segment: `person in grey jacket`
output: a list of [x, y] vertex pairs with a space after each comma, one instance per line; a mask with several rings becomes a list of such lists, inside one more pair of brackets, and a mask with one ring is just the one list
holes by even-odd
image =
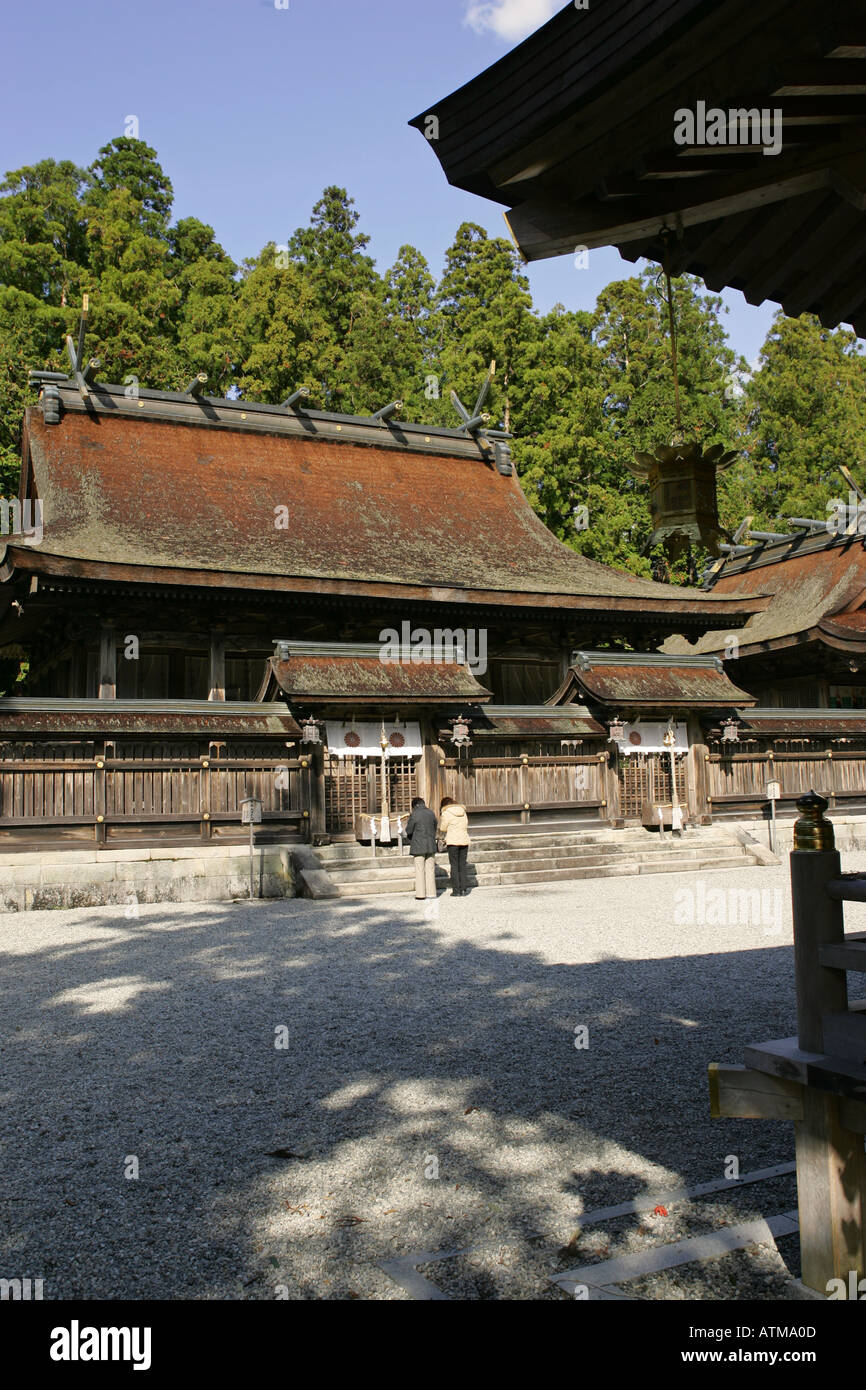
[[428, 808], [421, 796], [412, 799], [410, 816], [406, 826], [406, 835], [410, 842], [410, 855], [414, 858], [415, 872], [415, 898], [421, 900], [429, 897], [436, 898], [435, 873], [435, 859], [437, 835], [437, 820], [434, 812]]

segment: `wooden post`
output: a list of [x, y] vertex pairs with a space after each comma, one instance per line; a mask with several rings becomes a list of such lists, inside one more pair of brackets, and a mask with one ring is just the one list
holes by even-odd
[[606, 808], [602, 808], [602, 812], [606, 811], [606, 819], [612, 825], [621, 818], [621, 807], [620, 784], [617, 766], [617, 753], [608, 749], [601, 755], [600, 764], [602, 795], [607, 803]]
[[520, 819], [522, 824], [529, 824], [531, 817], [528, 798], [529, 790], [528, 755], [522, 754], [519, 772], [519, 795], [521, 804]]
[[313, 746], [310, 756], [311, 765], [310, 796], [310, 805], [306, 808], [302, 805], [302, 809], [310, 809], [310, 829], [311, 837], [320, 836], [324, 837], [327, 833], [326, 820], [326, 796], [323, 746]]
[[220, 632], [210, 632], [210, 671], [208, 700], [213, 701], [225, 701], [226, 696], [225, 655], [225, 636]]
[[841, 1279], [848, 1286], [850, 1272], [854, 1270], [858, 1282], [866, 1273], [866, 1249], [864, 1245], [864, 1205], [866, 1201], [866, 1161], [863, 1136], [843, 1127], [839, 1118], [837, 1098], [808, 1086], [803, 1088], [803, 1120], [795, 1125], [795, 1136], [802, 1275], [803, 1283], [826, 1295], [830, 1279]]
[[[803, 1119], [795, 1125], [798, 1196], [803, 1283], [826, 1295], [831, 1279], [842, 1279], [846, 1285], [852, 1270], [858, 1280], [866, 1273], [864, 1210], [866, 1203], [866, 1158], [862, 1136], [841, 1125], [836, 1096], [807, 1085], [803, 1093]], [[844, 941], [843, 904], [829, 895], [826, 885], [841, 874], [840, 854], [835, 850], [832, 825], [822, 817], [828, 802], [812, 793], [797, 802], [802, 813], [794, 828], [794, 850], [790, 855], [799, 1046], [804, 1052], [824, 1053], [823, 1024], [824, 1015], [846, 1011], [848, 1002], [845, 971], [821, 965], [820, 948]]]
[[76, 643], [71, 649], [69, 669], [69, 677], [67, 693], [69, 699], [76, 699], [88, 695], [82, 676], [83, 665], [82, 660], [83, 655], [81, 646]]
[[199, 782], [200, 830], [201, 839], [206, 842], [211, 839], [211, 777], [210, 756], [201, 757], [200, 765]]
[[98, 695], [99, 699], [115, 699], [117, 687], [116, 646], [116, 635], [113, 627], [102, 625], [100, 633]]
[[829, 897], [825, 886], [833, 879], [838, 879], [841, 872], [840, 854], [834, 849], [820, 851], [794, 850], [790, 857], [799, 1047], [805, 1051], [823, 1052], [823, 1016], [847, 1009], [847, 984], [844, 972], [822, 966], [818, 960], [821, 946], [839, 943], [844, 939], [843, 903]]
[[106, 838], [106, 827], [105, 823], [107, 798], [106, 793], [106, 777], [105, 770], [106, 744], [103, 740], [98, 746], [100, 751], [96, 755], [94, 771], [94, 814], [95, 818], [94, 837], [96, 846], [105, 844]]
[[694, 823], [699, 825], [705, 823], [709, 810], [707, 798], [708, 788], [708, 749], [698, 715], [689, 714], [687, 722], [689, 750], [687, 756], [687, 773], [689, 800], [689, 811]]

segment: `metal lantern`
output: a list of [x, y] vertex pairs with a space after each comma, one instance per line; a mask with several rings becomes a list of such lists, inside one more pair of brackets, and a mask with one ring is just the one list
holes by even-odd
[[653, 530], [645, 548], [646, 552], [662, 542], [671, 560], [685, 553], [693, 543], [704, 547], [714, 556], [720, 556], [719, 541], [731, 538], [719, 520], [716, 486], [716, 474], [731, 464], [737, 456], [736, 452], [726, 452], [722, 444], [715, 444], [704, 453], [701, 444], [695, 441], [686, 442], [682, 435], [675, 435], [669, 445], [659, 445], [652, 454], [639, 451], [635, 453], [635, 462], [626, 465], [635, 477], [648, 480], [650, 492], [649, 502]]
[[311, 716], [301, 722], [302, 734], [302, 743], [306, 745], [319, 745], [322, 741], [320, 731], [321, 722]]
[[609, 728], [609, 739], [614, 742], [619, 742], [624, 738], [625, 730], [625, 723], [619, 716], [610, 721]]
[[457, 748], [468, 748], [472, 742], [470, 735], [470, 721], [466, 716], [461, 716], [448, 722], [452, 725], [451, 741]]
[[722, 742], [739, 742], [738, 721], [732, 716], [722, 723]]

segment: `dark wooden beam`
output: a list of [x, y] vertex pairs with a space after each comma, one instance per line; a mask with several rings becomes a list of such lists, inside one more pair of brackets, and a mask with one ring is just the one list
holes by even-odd
[[102, 625], [100, 632], [98, 689], [98, 699], [115, 699], [117, 691], [116, 640], [116, 633], [114, 628], [107, 625]]
[[824, 98], [816, 96], [786, 97], [782, 103], [784, 126], [859, 123], [866, 119], [866, 97], [838, 95]]
[[575, 244], [583, 244], [590, 248], [653, 237], [664, 222], [687, 227], [729, 216], [813, 192], [829, 185], [829, 172], [820, 168], [732, 191], [732, 179], [714, 180], [711, 187], [701, 184], [702, 202], [693, 203], [694, 190], [687, 184], [671, 188], [661, 187], [655, 197], [645, 197], [623, 208], [623, 215], [619, 220], [612, 219], [610, 206], [587, 201], [576, 204], [527, 204], [511, 211], [509, 221], [518, 242], [528, 260], [570, 253]]
[[849, 323], [863, 300], [864, 290], [864, 279], [866, 279], [866, 257], [860, 244], [861, 256], [854, 265], [850, 274], [845, 276], [844, 283], [838, 286], [835, 291], [818, 301], [817, 313], [822, 322]]
[[759, 248], [754, 241], [750, 247], [750, 263], [755, 267], [748, 276], [744, 290], [748, 298], [756, 297], [761, 301], [782, 291], [792, 278], [800, 274], [803, 266], [818, 264], [828, 244], [832, 244], [851, 224], [851, 210], [834, 204], [831, 198], [817, 195], [810, 200], [810, 210], [789, 228], [787, 237], [784, 228], [774, 224], [765, 230]]
[[212, 701], [225, 701], [226, 695], [226, 643], [224, 631], [214, 631], [210, 633], [209, 648], [209, 691], [208, 698]]
[[805, 95], [866, 95], [866, 63], [858, 59], [843, 59], [839, 58], [799, 64], [786, 74], [782, 83], [770, 94], [774, 97]]

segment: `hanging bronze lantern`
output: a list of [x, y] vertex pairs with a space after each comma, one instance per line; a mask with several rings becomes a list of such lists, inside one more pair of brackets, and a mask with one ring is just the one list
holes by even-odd
[[310, 716], [302, 721], [302, 743], [306, 745], [318, 745], [322, 742], [319, 730], [322, 722]]
[[736, 452], [726, 452], [723, 444], [715, 444], [704, 453], [698, 440], [687, 440], [682, 430], [677, 355], [677, 338], [670, 270], [671, 228], [662, 227], [660, 236], [665, 249], [663, 272], [665, 284], [664, 298], [668, 314], [676, 428], [670, 443], [657, 445], [652, 453], [636, 451], [634, 464], [626, 463], [633, 476], [648, 480], [650, 489], [650, 508], [653, 531], [644, 549], [644, 554], [661, 543], [671, 561], [688, 551], [693, 543], [704, 547], [715, 557], [720, 556], [719, 540], [732, 538], [719, 521], [716, 485], [717, 472], [728, 467], [737, 456]]
[[637, 450], [634, 464], [627, 464], [633, 475], [648, 481], [650, 490], [649, 504], [653, 529], [644, 552], [661, 543], [672, 560], [687, 551], [692, 544], [703, 546], [714, 556], [720, 556], [719, 541], [731, 538], [719, 521], [716, 486], [717, 472], [728, 467], [737, 456], [735, 452], [726, 452], [723, 445], [715, 444], [704, 453], [697, 441], [685, 442], [681, 435], [674, 435], [670, 445], [659, 445], [652, 454]]
[[468, 748], [472, 742], [470, 735], [470, 720], [464, 716], [459, 717], [448, 721], [452, 726], [451, 742], [458, 748]]
[[731, 716], [730, 718], [722, 723], [722, 742], [739, 742], [738, 723], [735, 717]]
[[610, 720], [608, 728], [609, 732], [609, 740], [617, 743], [623, 741], [625, 730], [625, 722], [619, 717]]

